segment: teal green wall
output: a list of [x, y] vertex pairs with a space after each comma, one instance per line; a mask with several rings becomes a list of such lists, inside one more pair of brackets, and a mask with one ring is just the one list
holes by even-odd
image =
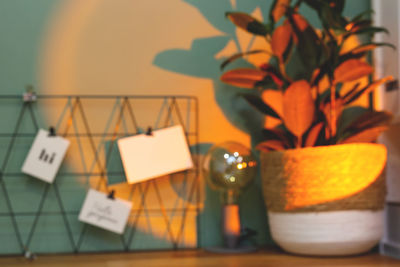
[[0, 2], [0, 47], [0, 89], [2, 94], [19, 93], [23, 92], [27, 84], [38, 85], [38, 67], [40, 60], [40, 56], [39, 52], [42, 44], [42, 39], [47, 28], [47, 24], [52, 12], [61, 0], [41, 0], [37, 1], [21, 0], [4, 0]]
[[[225, 86], [219, 82], [219, 61], [213, 57], [234, 36], [234, 28], [224, 17], [225, 11], [231, 10], [229, 0], [181, 0], [195, 8], [207, 19], [211, 26], [226, 34], [222, 36], [190, 40], [189, 41], [194, 43], [189, 53], [184, 54], [178, 49], [167, 49], [155, 56], [153, 64], [162, 69], [188, 76], [209, 79], [213, 84], [216, 101], [229, 120], [238, 127], [252, 136], [253, 143], [257, 141], [259, 126], [262, 118], [257, 114], [241, 99], [236, 94], [242, 90]], [[49, 22], [55, 9], [62, 0], [0, 0], [0, 94], [21, 94], [27, 84], [33, 84], [40, 94], [39, 81], [39, 66], [41, 62], [41, 51], [44, 35], [49, 26]], [[260, 186], [260, 177], [243, 195], [241, 201], [241, 213], [244, 226], [258, 230], [257, 242], [261, 244], [271, 243]], [[201, 218], [201, 231], [200, 236], [201, 246], [209, 246], [219, 244], [220, 240], [220, 203], [218, 194], [206, 188], [206, 200]], [[268, 12], [271, 1], [251, 0], [236, 0], [239, 11], [252, 12], [259, 5], [265, 17]], [[370, 4], [368, 0], [348, 0], [344, 14], [353, 15], [369, 8]], [[8, 127], [16, 118], [16, 108], [10, 107], [7, 113], [3, 113], [0, 122], [0, 127]], [[63, 232], [54, 240], [59, 243], [56, 250], [62, 252], [67, 242]], [[13, 230], [6, 227], [1, 227], [0, 235], [7, 236]], [[304, 10], [311, 22], [315, 20], [315, 13], [310, 10]], [[58, 230], [56, 224], [61, 222], [50, 223], [55, 234]], [[46, 249], [46, 240], [40, 240], [42, 246]], [[15, 244], [11, 244], [9, 253], [13, 251]], [[154, 42], [157, 42], [157, 36], [154, 36]], [[5, 249], [5, 246], [0, 245], [0, 249]], [[0, 203], [0, 208], [5, 205]], [[210, 146], [204, 143], [204, 147]], [[3, 144], [1, 149], [6, 148]], [[25, 194], [21, 194], [22, 199]], [[249, 115], [252, 119], [248, 120]]]

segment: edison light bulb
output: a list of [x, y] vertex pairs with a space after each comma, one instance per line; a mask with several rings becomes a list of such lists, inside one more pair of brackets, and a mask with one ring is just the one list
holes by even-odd
[[224, 206], [223, 209], [223, 228], [225, 244], [228, 248], [234, 248], [237, 244], [240, 233], [240, 220], [239, 213], [238, 198], [241, 193], [253, 180], [257, 172], [257, 163], [254, 156], [251, 151], [240, 143], [232, 142], [226, 142], [221, 144], [215, 145], [209, 150], [204, 159], [202, 170], [205, 178], [212, 189], [217, 190], [221, 192]]

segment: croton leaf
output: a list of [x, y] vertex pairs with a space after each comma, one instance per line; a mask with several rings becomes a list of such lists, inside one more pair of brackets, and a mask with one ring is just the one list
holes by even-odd
[[315, 69], [318, 64], [320, 59], [321, 47], [321, 41], [313, 28], [309, 24], [305, 19], [305, 18], [298, 14], [291, 14], [288, 18], [293, 31], [295, 34], [295, 42], [298, 42], [298, 48], [300, 46], [299, 53], [301, 60], [305, 66], [311, 69]]
[[250, 50], [252, 51], [243, 52], [235, 54], [226, 59], [220, 66], [221, 70], [222, 70], [230, 63], [238, 59], [248, 55], [255, 54], [264, 53], [268, 54], [268, 51], [264, 50]]
[[366, 43], [358, 46], [351, 50], [350, 52], [354, 54], [356, 54], [370, 51], [376, 48], [376, 47], [385, 46], [391, 47], [391, 48], [395, 49], [397, 48], [393, 45], [389, 43], [379, 43], [369, 42], [371, 43]]
[[274, 83], [280, 88], [283, 86], [285, 80], [281, 73], [279, 72], [277, 68], [270, 64], [264, 64], [260, 66], [260, 69], [266, 72], [271, 78]]
[[334, 74], [334, 79], [335, 83], [352, 81], [363, 77], [372, 73], [373, 72], [373, 68], [367, 63], [357, 59], [350, 59], [342, 63], [335, 69]]
[[264, 128], [262, 131], [262, 135], [265, 141], [266, 140], [278, 140], [287, 148], [291, 147], [293, 144], [287, 135], [287, 132], [281, 129], [277, 128], [269, 129], [271, 128]]
[[260, 96], [249, 94], [242, 94], [246, 101], [257, 109], [264, 114], [278, 119], [282, 119], [281, 118], [277, 112], [262, 100]]
[[341, 14], [343, 10], [344, 6], [344, 0], [304, 0], [309, 6], [317, 11], [320, 18], [325, 28], [342, 29], [346, 22], [344, 18], [343, 18]]
[[319, 11], [319, 15], [325, 28], [342, 29], [343, 29], [346, 24], [346, 22], [342, 16], [341, 13], [342, 8], [343, 10], [344, 1], [342, 0], [340, 1], [331, 1], [328, 5], [328, 3], [323, 6]]
[[323, 78], [330, 70], [330, 64], [327, 64], [330, 62], [325, 62], [325, 63], [321, 65], [319, 69], [314, 70], [313, 74], [311, 78], [311, 83], [312, 87], [315, 86], [319, 85], [318, 84]]
[[345, 29], [349, 32], [353, 33], [364, 28], [370, 27], [372, 24], [372, 20], [368, 19], [362, 19], [364, 20], [354, 21], [353, 21], [349, 23], [345, 26]]
[[359, 106], [350, 106], [345, 108], [344, 107], [342, 114], [339, 119], [337, 127], [337, 140], [342, 139], [344, 131], [360, 116], [365, 113], [370, 111], [368, 108]]
[[267, 140], [256, 145], [256, 149], [262, 151], [266, 152], [273, 151], [285, 150], [286, 148], [283, 143], [279, 140]]
[[338, 59], [337, 64], [342, 64], [342, 63], [351, 59], [355, 59], [359, 60], [363, 58], [367, 53], [367, 51], [355, 53], [353, 53], [350, 51], [339, 55]]
[[359, 91], [355, 90], [350, 91], [349, 94], [343, 97], [344, 100], [346, 105], [351, 103], [358, 99], [358, 98], [364, 94], [370, 93], [371, 92], [381, 85], [385, 83], [394, 79], [392, 76], [388, 76], [386, 77], [381, 79], [373, 82], [360, 90]]
[[347, 38], [351, 36], [352, 35], [363, 34], [367, 34], [374, 35], [372, 34], [383, 32], [388, 34], [389, 33], [387, 29], [382, 27], [378, 27], [370, 26], [371, 27], [360, 28], [350, 32], [344, 36]]
[[226, 15], [236, 26], [252, 34], [264, 36], [268, 34], [268, 31], [266, 26], [261, 22], [249, 15], [245, 13], [239, 12], [227, 12]]
[[310, 127], [314, 119], [314, 115], [315, 109], [313, 99], [312, 100], [311, 88], [308, 82], [304, 80], [300, 80], [292, 83], [285, 91], [283, 97], [283, 118], [285, 126], [297, 137], [301, 137], [306, 130]]
[[360, 84], [359, 82], [354, 85], [353, 86], [347, 93], [340, 97], [342, 100], [343, 98], [344, 103], [346, 104], [349, 102], [345, 101], [350, 98], [350, 97], [356, 93], [361, 84], [361, 82]]
[[271, 43], [271, 48], [274, 55], [278, 57], [282, 62], [283, 60], [283, 56], [287, 49], [291, 41], [292, 35], [292, 27], [288, 24], [282, 24], [282, 25], [276, 28], [272, 36]]
[[378, 138], [379, 134], [385, 131], [389, 127], [385, 126], [377, 126], [379, 127], [370, 128], [366, 129], [348, 137], [338, 142], [340, 144], [356, 143], [363, 142], [374, 142]]
[[[300, 32], [304, 32], [309, 26], [309, 24], [305, 18], [301, 15], [296, 13], [293, 13], [289, 18], [289, 19], [285, 21], [285, 24], [291, 24], [296, 26], [294, 27], [300, 31]], [[297, 40], [296, 41], [297, 43]]]
[[389, 124], [391, 122], [392, 118], [392, 114], [388, 112], [384, 111], [368, 111], [370, 112], [366, 112], [359, 116], [344, 129], [343, 133], [346, 134], [353, 133], [357, 133], [366, 129], [381, 126], [385, 126]]
[[307, 147], [313, 146], [315, 145], [319, 135], [323, 127], [323, 122], [319, 122], [319, 123], [313, 126], [309, 132], [305, 141], [304, 146]]
[[341, 98], [336, 98], [335, 103], [334, 109], [336, 113], [335, 120], [336, 118], [336, 121], [332, 123], [331, 112], [331, 106], [330, 97], [324, 98], [330, 101], [326, 102], [322, 102], [321, 104], [321, 108], [320, 108], [324, 114], [328, 125], [332, 125], [334, 123], [336, 126], [338, 118], [341, 116], [343, 109], [344, 106], [343, 101]]
[[354, 17], [351, 21], [352, 22], [357, 22], [363, 19], [364, 17], [369, 16], [375, 12], [371, 9], [364, 11]]
[[221, 80], [222, 81], [228, 84], [240, 87], [252, 89], [255, 88], [257, 82], [258, 82], [262, 81], [267, 74], [265, 71], [255, 69], [245, 68], [239, 68], [241, 69], [236, 69], [225, 72], [220, 78]]
[[291, 0], [275, 0], [271, 8], [270, 13], [270, 19], [271, 19], [273, 23], [277, 22], [286, 12], [287, 9], [290, 5]]

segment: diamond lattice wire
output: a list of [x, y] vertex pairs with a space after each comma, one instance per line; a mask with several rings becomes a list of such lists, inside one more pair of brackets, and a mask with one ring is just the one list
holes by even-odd
[[[47, 253], [55, 252], [124, 251], [143, 249], [183, 248], [196, 246], [197, 220], [200, 204], [198, 161], [194, 156], [196, 169], [133, 185], [121, 184], [109, 184], [108, 178], [112, 175], [123, 177], [123, 169], [111, 170], [111, 157], [118, 157], [116, 139], [138, 133], [150, 125], [154, 129], [180, 124], [184, 127], [188, 143], [195, 148], [198, 142], [197, 99], [189, 97], [162, 96], [158, 97], [126, 96], [101, 97], [91, 96], [38, 96], [38, 102], [21, 103], [17, 96], [0, 97], [0, 98], [0, 100], [8, 101], [12, 109], [18, 110], [17, 120], [0, 134], [4, 144], [0, 177], [0, 185], [3, 197], [3, 203], [0, 207], [0, 222], [7, 231], [2, 234], [14, 240], [15, 246], [10, 250], [0, 248], [0, 254], [16, 254], [28, 251]], [[71, 146], [64, 164], [53, 184], [49, 185], [21, 174], [16, 162], [24, 158], [29, 145], [18, 155], [14, 155], [21, 138], [28, 138], [27, 144], [31, 143], [38, 129], [48, 127], [51, 120], [58, 134], [71, 140]], [[133, 207], [129, 223], [124, 235], [118, 236], [78, 222], [77, 217], [87, 188], [94, 188], [106, 192], [115, 189], [117, 196], [133, 202]], [[23, 210], [24, 193], [32, 196], [31, 207]], [[26, 184], [35, 184], [30, 194]], [[56, 111], [49, 111], [56, 106]], [[17, 166], [14, 170], [11, 165]]]

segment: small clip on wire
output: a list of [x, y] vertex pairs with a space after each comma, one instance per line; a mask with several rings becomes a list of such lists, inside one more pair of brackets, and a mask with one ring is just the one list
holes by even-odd
[[149, 126], [146, 132], [146, 135], [149, 136], [153, 136], [153, 131], [151, 126]]
[[107, 198], [112, 199], [110, 200], [115, 200], [115, 190], [113, 190], [108, 194]]
[[26, 102], [35, 102], [37, 100], [37, 96], [32, 85], [28, 85], [27, 87], [26, 85], [26, 91], [23, 95], [23, 101]]
[[55, 129], [54, 127], [50, 127], [49, 130], [49, 137], [55, 137], [56, 136]]

